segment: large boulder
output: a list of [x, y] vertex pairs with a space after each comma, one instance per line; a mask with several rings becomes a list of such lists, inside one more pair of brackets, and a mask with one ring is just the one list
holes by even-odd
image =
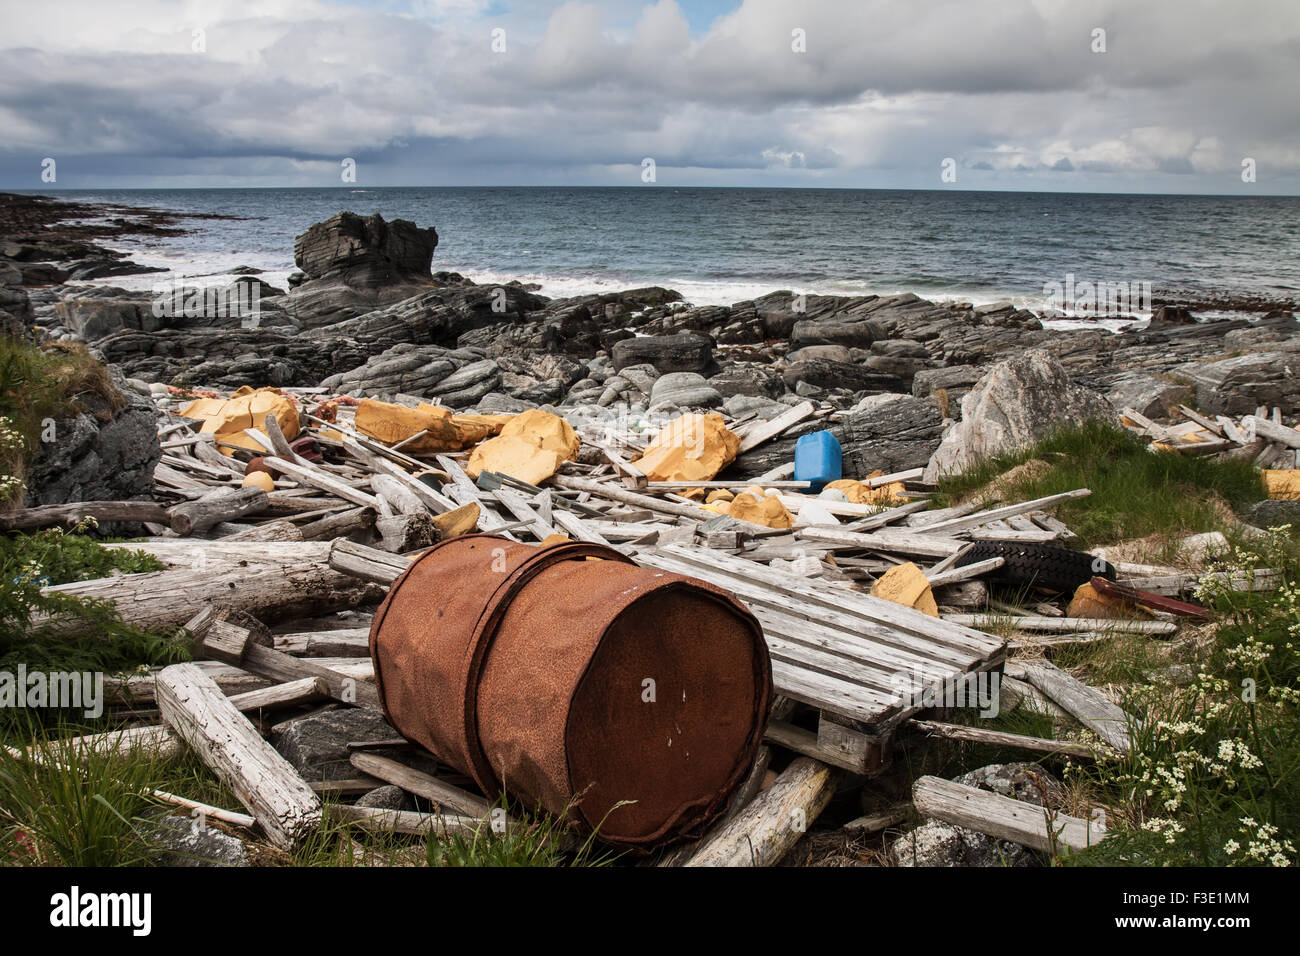
[[782, 374], [786, 385], [793, 390], [801, 383], [823, 388], [841, 388], [851, 391], [897, 391], [903, 382], [898, 376], [873, 370], [865, 366], [825, 359], [810, 359], [796, 362], [786, 368]]
[[862, 477], [877, 469], [890, 473], [924, 466], [940, 443], [943, 433], [943, 419], [936, 401], [900, 394], [883, 394], [868, 397], [853, 408], [839, 426], [839, 438], [842, 450], [842, 472], [847, 477]]
[[120, 329], [128, 329], [150, 332], [163, 327], [164, 323], [154, 315], [151, 301], [139, 298], [120, 299], [106, 298], [68, 298], [55, 305], [55, 314], [62, 325], [86, 341], [94, 341]]
[[319, 384], [332, 394], [350, 392], [369, 396], [386, 397], [401, 393], [423, 396], [429, 394], [442, 381], [455, 372], [460, 363], [448, 356], [449, 349], [438, 346], [419, 346], [409, 343], [401, 343], [367, 360], [362, 366], [323, 379]]
[[1117, 411], [1122, 411], [1127, 408], [1132, 408], [1144, 416], [1152, 418], [1174, 417], [1179, 405], [1195, 401], [1195, 389], [1189, 385], [1169, 381], [1161, 376], [1137, 372], [1125, 375], [1110, 384], [1105, 395]]
[[837, 345], [855, 348], [869, 348], [872, 343], [885, 337], [886, 332], [877, 321], [847, 315], [821, 319], [806, 319], [794, 323], [790, 337], [792, 350], [819, 345]]
[[722, 404], [723, 396], [709, 384], [703, 376], [695, 372], [677, 372], [660, 376], [653, 384], [650, 399], [653, 407], [665, 404], [686, 407], [686, 406], [716, 408]]
[[1059, 362], [1042, 350], [1033, 350], [994, 366], [962, 400], [962, 420], [951, 427], [928, 463], [924, 478], [932, 483], [945, 474], [958, 474], [983, 459], [1018, 451], [1068, 425], [1079, 425], [1094, 419], [1113, 421], [1117, 417], [1113, 408], [1101, 393], [1074, 383]]
[[1201, 410], [1213, 414], [1236, 416], [1252, 413], [1260, 404], [1269, 407], [1278, 406], [1284, 415], [1293, 415], [1300, 410], [1300, 378], [1295, 373], [1300, 367], [1300, 351], [1269, 351], [1240, 355], [1212, 362], [1190, 362], [1175, 371], [1195, 388], [1197, 404]]
[[709, 336], [693, 333], [682, 333], [676, 335], [646, 336], [624, 339], [613, 344], [611, 355], [615, 370], [620, 371], [629, 366], [651, 363], [661, 375], [672, 372], [707, 372], [713, 364], [713, 341]]
[[157, 436], [157, 414], [151, 399], [130, 387], [118, 368], [107, 367], [102, 378], [92, 374], [74, 397], [78, 413], [51, 423], [28, 473], [25, 503], [28, 507], [100, 500], [151, 499], [154, 468], [162, 454]]
[[349, 742], [387, 740], [399, 736], [379, 712], [363, 708], [337, 708], [319, 711], [303, 717], [292, 718], [271, 728], [271, 740], [277, 751], [308, 781], [330, 780], [356, 775], [351, 764]]

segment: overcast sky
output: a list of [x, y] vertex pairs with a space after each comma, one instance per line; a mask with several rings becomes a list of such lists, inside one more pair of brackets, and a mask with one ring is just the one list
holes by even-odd
[[[802, 186], [1300, 194], [1300, 0], [673, 0], [588, 3], [535, 0], [132, 0], [0, 0], [0, 187], [34, 189], [130, 186], [338, 186], [344, 158], [354, 159], [360, 185], [642, 185], [642, 161], [653, 158], [657, 185]], [[44, 159], [55, 159], [56, 184], [41, 181]], [[1245, 159], [1254, 160], [1256, 182], [1241, 180]], [[947, 159], [956, 181], [941, 179]]]

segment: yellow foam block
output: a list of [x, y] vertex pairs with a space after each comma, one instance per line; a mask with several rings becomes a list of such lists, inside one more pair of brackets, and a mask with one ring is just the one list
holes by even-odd
[[871, 590], [873, 596], [912, 608], [933, 617], [939, 617], [937, 605], [929, 582], [923, 572], [916, 564], [909, 562], [892, 568], [876, 581]]
[[645, 453], [633, 463], [652, 481], [707, 481], [736, 459], [741, 439], [727, 428], [721, 415], [692, 413], [681, 416], [664, 427], [646, 449]]
[[1300, 500], [1300, 469], [1280, 470], [1263, 470], [1263, 478], [1268, 497], [1277, 500]]
[[245, 386], [235, 392], [227, 399], [199, 399], [186, 406], [180, 413], [183, 417], [202, 419], [201, 432], [214, 434], [219, 450], [228, 455], [235, 447], [265, 453], [263, 446], [243, 432], [249, 428], [264, 430], [266, 415], [274, 415], [276, 422], [286, 439], [293, 440], [299, 433], [299, 415], [297, 407], [276, 388], [253, 389]]
[[466, 473], [476, 479], [484, 470], [505, 475], [533, 484], [538, 484], [555, 473], [562, 462], [576, 458], [582, 441], [564, 418], [538, 409], [533, 409], [512, 417], [502, 428], [499, 435], [484, 442], [475, 448], [466, 466]]

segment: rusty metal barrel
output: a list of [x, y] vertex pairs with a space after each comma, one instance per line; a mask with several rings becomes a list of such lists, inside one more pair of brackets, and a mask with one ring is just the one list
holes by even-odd
[[380, 699], [388, 720], [399, 732], [467, 775], [492, 799], [504, 792], [527, 807], [565, 815], [610, 844], [645, 849], [697, 836], [722, 813], [754, 762], [773, 696], [770, 660], [758, 621], [741, 603], [721, 589], [685, 576], [644, 568], [611, 547], [579, 541], [543, 548], [492, 535], [473, 534], [448, 539], [422, 554], [395, 582], [371, 624], [370, 647]]

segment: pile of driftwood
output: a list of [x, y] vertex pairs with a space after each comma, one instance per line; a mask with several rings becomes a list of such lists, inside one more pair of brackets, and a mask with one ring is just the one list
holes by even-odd
[[1300, 431], [1285, 425], [1279, 408], [1259, 406], [1254, 414], [1235, 419], [1222, 415], [1211, 418], [1181, 404], [1177, 410], [1184, 420], [1179, 424], [1164, 425], [1155, 423], [1132, 408], [1125, 409], [1120, 421], [1128, 430], [1150, 440], [1155, 448], [1191, 455], [1224, 455], [1251, 460], [1258, 468], [1285, 470], [1300, 467]]
[[[632, 434], [583, 435], [602, 460], [567, 463], [540, 487], [487, 471], [474, 480], [465, 471], [466, 452], [418, 459], [357, 432], [342, 405], [331, 422], [303, 412], [301, 436], [316, 442], [309, 456], [287, 441], [272, 416], [248, 432], [278, 475], [273, 492], [242, 485], [251, 454], [222, 447], [194, 421], [159, 412], [163, 456], [156, 469], [154, 501], [94, 502], [19, 511], [0, 517], [2, 531], [85, 521], [142, 523], [150, 536], [122, 546], [154, 554], [166, 570], [58, 586], [51, 591], [113, 601], [125, 621], [190, 642], [196, 661], [110, 681], [107, 689], [124, 727], [76, 741], [79, 747], [193, 748], [237, 795], [247, 813], [199, 805], [175, 795], [158, 796], [234, 826], [253, 827], [277, 847], [292, 848], [321, 823], [324, 807], [359, 826], [416, 834], [502, 825], [483, 796], [373, 751], [395, 740], [354, 742], [355, 780], [325, 783], [304, 780], [264, 739], [260, 715], [327, 705], [378, 708], [368, 647], [370, 610], [415, 554], [445, 537], [477, 530], [528, 542], [564, 537], [613, 545], [647, 566], [687, 573], [728, 589], [752, 608], [765, 629], [779, 695], [759, 758], [725, 821], [699, 843], [664, 854], [666, 865], [774, 865], [822, 812], [846, 773], [867, 777], [888, 770], [895, 749], [934, 736], [1086, 758], [1105, 748], [1127, 749], [1135, 718], [1041, 657], [1043, 648], [1134, 630], [1160, 637], [1178, 629], [1178, 617], [1158, 611], [1140, 619], [1075, 618], [1047, 600], [1001, 605], [985, 582], [1004, 560], [961, 561], [975, 542], [1066, 543], [1073, 533], [1049, 512], [1087, 489], [1025, 502], [931, 510], [919, 469], [871, 479], [870, 485], [903, 484], [892, 505], [880, 506], [817, 499], [834, 521], [773, 529], [702, 509], [692, 489], [743, 488], [756, 483], [774, 491], [793, 514], [812, 496], [807, 483], [790, 480], [792, 465], [754, 481], [652, 482], [632, 464], [643, 439]], [[1089, 821], [1044, 816], [1042, 808], [931, 778], [915, 781], [914, 802], [920, 813], [1055, 853], [1087, 846], [1105, 834]], [[1035, 707], [1091, 732], [1074, 739], [1039, 739], [943, 721], [947, 696], [963, 680], [989, 673], [1001, 674], [1002, 706]], [[868, 594], [881, 575], [906, 563], [919, 566], [937, 604], [937, 617]], [[807, 402], [772, 421], [731, 422], [746, 451], [830, 410]], [[431, 813], [350, 807], [347, 800], [386, 782], [428, 801]], [[1119, 565], [1120, 576], [1150, 592], [1185, 595], [1192, 579], [1158, 568]], [[903, 819], [905, 807], [855, 820], [847, 827], [859, 836], [884, 830]], [[1271, 438], [1273, 426], [1259, 419], [1252, 434]], [[1011, 642], [990, 632], [995, 623], [1017, 635]], [[295, 395], [307, 407], [313, 389]]]

